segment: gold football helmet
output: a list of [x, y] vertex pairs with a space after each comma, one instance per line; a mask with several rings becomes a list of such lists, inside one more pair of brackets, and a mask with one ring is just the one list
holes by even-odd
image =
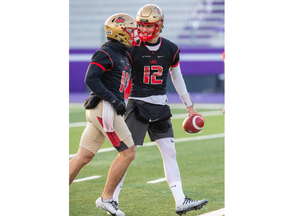
[[[164, 27], [164, 14], [162, 10], [157, 5], [153, 4], [147, 4], [141, 8], [138, 12], [135, 19], [137, 23], [138, 27], [137, 31], [139, 37], [141, 41], [149, 41], [159, 36], [162, 31]], [[139, 25], [155, 25], [155, 27], [154, 31], [149, 32], [145, 32], [145, 33], [140, 31]]]
[[123, 13], [119, 13], [111, 16], [106, 20], [105, 25], [105, 34], [107, 39], [114, 39], [118, 41], [128, 47], [132, 47], [132, 46], [136, 45], [136, 40], [137, 34], [136, 36], [135, 32], [137, 29], [136, 23], [132, 16], [128, 14]]

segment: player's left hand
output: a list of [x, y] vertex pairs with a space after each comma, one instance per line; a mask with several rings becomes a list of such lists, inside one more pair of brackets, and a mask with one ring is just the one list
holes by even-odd
[[115, 100], [111, 103], [114, 108], [116, 111], [117, 115], [119, 115], [123, 116], [124, 115], [126, 111], [126, 107], [124, 102], [122, 100], [118, 99]]
[[195, 110], [193, 106], [191, 106], [187, 108], [187, 111], [189, 115], [189, 117], [193, 115], [198, 115], [202, 117], [204, 120], [204, 117], [199, 113]]

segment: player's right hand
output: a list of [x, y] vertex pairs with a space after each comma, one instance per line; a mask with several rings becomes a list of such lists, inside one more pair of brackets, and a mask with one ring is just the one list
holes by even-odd
[[188, 115], [189, 117], [194, 115], [198, 115], [202, 117], [204, 120], [204, 117], [199, 113], [195, 110], [193, 106], [187, 108]]
[[123, 116], [126, 111], [125, 101], [124, 103], [122, 100], [118, 99], [115, 100], [111, 102], [113, 103], [111, 103], [114, 108], [115, 109], [117, 114]]

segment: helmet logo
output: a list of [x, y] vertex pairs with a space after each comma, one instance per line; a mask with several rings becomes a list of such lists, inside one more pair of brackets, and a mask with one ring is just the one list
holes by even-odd
[[117, 23], [124, 23], [126, 20], [124, 18], [120, 17], [119, 17], [114, 21]]
[[159, 15], [161, 15], [161, 11], [157, 6], [157, 11]]

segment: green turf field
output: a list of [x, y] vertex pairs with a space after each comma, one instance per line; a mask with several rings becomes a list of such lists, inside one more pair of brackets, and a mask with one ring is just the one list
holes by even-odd
[[[200, 133], [192, 135], [185, 132], [182, 128], [182, 123], [187, 113], [182, 104], [171, 104], [171, 108], [173, 116], [172, 121], [174, 131], [178, 163], [181, 175], [183, 189], [186, 196], [195, 200], [208, 199], [208, 204], [200, 210], [187, 212], [186, 215], [196, 216], [222, 208], [224, 208], [224, 118], [221, 105], [215, 106], [195, 105], [195, 109], [203, 115], [205, 119], [205, 125], [203, 129]], [[176, 216], [175, 209], [175, 203], [170, 189], [166, 181], [153, 184], [148, 184], [147, 182], [165, 177], [163, 169], [162, 157], [156, 145], [145, 145], [136, 149], [136, 157], [130, 166], [119, 197], [120, 201], [119, 207], [128, 216], [145, 216], [160, 215], [167, 216], [172, 215]], [[79, 179], [96, 175], [101, 176], [100, 178], [78, 182], [74, 182], [70, 185], [69, 196], [69, 208], [70, 216], [82, 216], [107, 215], [105, 211], [96, 208], [95, 201], [102, 193], [110, 165], [117, 155], [117, 150], [98, 153], [89, 164], [82, 169], [76, 178]], [[80, 138], [85, 126], [74, 127], [70, 124], [70, 140], [69, 151], [70, 157], [77, 152]], [[86, 122], [85, 111], [82, 104], [70, 104], [70, 123]], [[101, 149], [106, 148], [111, 148], [111, 144], [106, 140]], [[146, 136], [144, 143], [150, 143], [150, 139]]]

